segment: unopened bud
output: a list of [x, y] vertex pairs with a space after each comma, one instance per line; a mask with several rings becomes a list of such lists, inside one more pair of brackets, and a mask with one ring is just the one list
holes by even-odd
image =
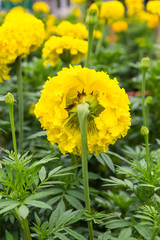
[[95, 25], [97, 22], [97, 10], [95, 9], [88, 9], [86, 19], [86, 24], [91, 25]]
[[102, 0], [96, 0], [95, 2], [99, 10], [100, 11], [102, 3]]
[[147, 96], [146, 99], [146, 104], [152, 104], [153, 98], [151, 96]]
[[142, 126], [140, 131], [141, 133], [141, 135], [145, 136], [149, 134], [149, 131], [147, 127], [143, 126]]
[[8, 92], [6, 96], [5, 97], [5, 103], [8, 104], [12, 105], [13, 104], [15, 100], [13, 95], [9, 92], [9, 94]]
[[150, 61], [149, 57], [145, 57], [147, 58], [142, 58], [141, 61], [141, 67], [142, 69], [146, 69], [147, 70], [150, 66]]

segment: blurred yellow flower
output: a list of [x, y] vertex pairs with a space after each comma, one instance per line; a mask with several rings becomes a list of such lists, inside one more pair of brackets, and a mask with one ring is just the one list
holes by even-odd
[[83, 39], [87, 39], [88, 37], [88, 31], [85, 25], [81, 23], [72, 24], [71, 22], [67, 21], [63, 21], [57, 26], [56, 33], [57, 35], [62, 36], [71, 36], [75, 38]]
[[17, 4], [15, 3], [20, 3], [24, 0], [10, 0], [11, 2]]
[[25, 12], [26, 10], [26, 9], [20, 6], [19, 6], [12, 8], [10, 11], [10, 13], [16, 11], [17, 11], [20, 12], [18, 11]]
[[127, 7], [127, 15], [130, 16], [135, 16], [140, 13], [140, 12], [144, 10], [144, 0], [125, 0], [125, 3]]
[[18, 56], [26, 57], [24, 56], [28, 55], [30, 52], [34, 51], [40, 46], [44, 39], [45, 33], [44, 29], [44, 25], [41, 20], [38, 19], [32, 15], [24, 12], [18, 11], [13, 11], [15, 12], [11, 12], [6, 16], [4, 24], [0, 27], [0, 64], [13, 63]]
[[86, 2], [88, 0], [71, 0], [72, 3], [80, 4]]
[[52, 34], [56, 32], [56, 27], [55, 22], [56, 24], [56, 18], [53, 14], [49, 14], [47, 17], [46, 22], [46, 35], [45, 39], [48, 39]]
[[106, 36], [106, 40], [109, 44], [110, 43], [118, 42], [118, 36], [115, 34], [111, 35], [113, 36], [110, 35]]
[[140, 21], [146, 21], [147, 23], [147, 27], [153, 29], [157, 27], [159, 23], [159, 16], [157, 14], [153, 14], [143, 11], [139, 14], [139, 17]]
[[4, 64], [0, 64], [0, 83], [2, 83], [4, 79], [5, 80], [9, 80], [10, 78], [9, 73], [11, 69], [12, 68], [6, 67], [8, 66]]
[[148, 1], [147, 5], [146, 6], [146, 10], [154, 14], [158, 14], [160, 17], [160, 1], [156, 0], [152, 1]]
[[112, 27], [113, 31], [117, 33], [121, 32], [125, 32], [128, 28], [128, 23], [125, 21], [119, 21], [112, 23]]
[[112, 22], [114, 20], [118, 20], [123, 17], [125, 13], [125, 9], [123, 4], [119, 1], [106, 1], [108, 2], [103, 2], [101, 6], [100, 15], [100, 17], [103, 21], [108, 22]]
[[44, 2], [37, 2], [33, 4], [32, 8], [34, 12], [40, 12], [48, 14], [50, 12], [50, 8], [48, 4]]
[[98, 30], [94, 30], [93, 34], [93, 38], [98, 39], [100, 39], [102, 36], [102, 32]]
[[73, 10], [73, 15], [77, 18], [79, 18], [81, 14], [81, 12], [80, 8], [77, 7], [73, 8], [72, 12]]
[[35, 103], [31, 104], [28, 110], [29, 114], [35, 116], [34, 109], [35, 111], [35, 104], [33, 104]]
[[89, 104], [89, 110], [90, 112], [87, 119], [87, 135], [88, 153], [94, 153], [98, 154], [103, 151], [106, 152], [110, 144], [114, 144], [117, 139], [125, 136], [131, 124], [129, 108], [129, 101], [128, 96], [125, 92], [125, 90], [120, 88], [116, 79], [111, 80], [109, 76], [103, 72], [97, 72], [92, 69], [83, 68], [79, 65], [74, 67], [70, 66], [70, 68], [63, 68], [56, 77], [50, 78], [45, 84], [38, 102], [35, 107], [35, 114], [41, 123], [42, 128], [47, 130], [47, 136], [52, 145], [56, 143], [63, 154], [68, 152], [80, 155], [81, 153], [81, 140], [79, 123], [77, 113], [77, 105], [85, 102]]
[[51, 63], [52, 66], [54, 66], [58, 60], [59, 62], [60, 58], [63, 62], [70, 63], [80, 63], [80, 62], [82, 58], [86, 58], [86, 56], [88, 48], [88, 42], [81, 39], [78, 39], [68, 36], [59, 37], [55, 36], [51, 36], [47, 42], [46, 40], [44, 47], [42, 51], [43, 53], [42, 55], [43, 59], [47, 59], [44, 63], [44, 65]]

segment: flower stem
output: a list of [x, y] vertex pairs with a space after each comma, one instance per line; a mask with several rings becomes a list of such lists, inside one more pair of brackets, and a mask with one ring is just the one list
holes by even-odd
[[95, 53], [96, 55], [99, 54], [100, 49], [103, 41], [105, 39], [106, 33], [106, 26], [107, 25], [103, 24], [102, 31], [102, 36], [98, 41], [96, 47]]
[[146, 69], [143, 69], [142, 72], [142, 109], [143, 121], [143, 125], [146, 126], [147, 125], [146, 114], [145, 98], [145, 90], [146, 76]]
[[[83, 180], [84, 189], [85, 201], [85, 205], [88, 212], [91, 212], [90, 203], [89, 190], [88, 171], [87, 151], [87, 117], [89, 113], [89, 108], [88, 110], [89, 105], [86, 103], [82, 104], [79, 104], [77, 108], [78, 116], [80, 124], [81, 140], [81, 152], [82, 162]], [[88, 220], [88, 225], [90, 240], [93, 240], [94, 238], [93, 231], [92, 220], [90, 220], [89, 222]]]
[[149, 143], [148, 134], [144, 136], [146, 148], [146, 152], [147, 166], [148, 171], [150, 174], [150, 167], [149, 154]]
[[30, 231], [27, 218], [23, 219], [22, 220], [22, 225], [25, 235], [26, 240], [32, 240]]
[[18, 161], [17, 148], [16, 139], [15, 130], [14, 119], [13, 108], [13, 104], [8, 104], [9, 113], [11, 126], [12, 134], [13, 144], [15, 155], [15, 159], [17, 163]]
[[18, 86], [18, 97], [19, 113], [19, 152], [22, 153], [23, 147], [23, 122], [24, 117], [23, 102], [23, 93], [22, 76], [21, 59], [21, 58], [22, 57], [18, 56], [15, 63], [16, 65], [16, 70]]
[[88, 35], [89, 33], [88, 38], [88, 50], [86, 62], [85, 66], [88, 67], [89, 67], [89, 62], [91, 54], [92, 47], [93, 35], [94, 25], [93, 24], [89, 24], [88, 27]]

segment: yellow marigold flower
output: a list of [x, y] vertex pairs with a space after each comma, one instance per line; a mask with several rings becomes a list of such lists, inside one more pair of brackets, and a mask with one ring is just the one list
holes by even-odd
[[111, 35], [113, 36], [110, 35], [106, 36], [106, 41], [109, 43], [118, 42], [118, 36], [115, 34]]
[[0, 83], [2, 83], [4, 79], [5, 80], [9, 80], [10, 78], [9, 73], [11, 69], [12, 68], [6, 67], [8, 66], [4, 64], [0, 64]]
[[35, 116], [34, 109], [35, 111], [35, 104], [33, 104], [35, 103], [31, 104], [28, 110], [29, 114]]
[[120, 88], [116, 79], [111, 80], [109, 76], [103, 72], [97, 72], [93, 69], [83, 68], [79, 65], [74, 67], [70, 66], [70, 68], [63, 68], [56, 77], [50, 78], [45, 84], [39, 101], [35, 107], [35, 114], [41, 123], [42, 128], [47, 130], [47, 136], [52, 145], [56, 143], [63, 154], [68, 152], [80, 155], [81, 151], [81, 141], [79, 123], [77, 113], [77, 105], [85, 102], [89, 104], [89, 115], [87, 119], [87, 130], [88, 134], [87, 138], [88, 148], [88, 152], [98, 154], [103, 151], [106, 152], [110, 144], [114, 144], [116, 140], [122, 136], [125, 136], [131, 124], [130, 122], [129, 101], [128, 96], [125, 92], [125, 90]]
[[112, 27], [113, 31], [117, 33], [121, 32], [125, 32], [128, 28], [128, 23], [125, 21], [119, 21], [112, 23]]
[[110, 22], [114, 20], [117, 20], [123, 17], [125, 13], [125, 9], [123, 4], [119, 1], [106, 1], [108, 2], [103, 2], [101, 6], [100, 14], [100, 18], [105, 21], [109, 21]]
[[17, 11], [20, 12], [18, 11], [25, 12], [26, 12], [26, 9], [20, 6], [19, 6], [12, 8], [10, 11], [10, 13], [16, 11]]
[[51, 63], [52, 66], [54, 66], [58, 60], [59, 62], [60, 58], [62, 61], [67, 63], [71, 63], [75, 64], [76, 63], [80, 63], [81, 59], [86, 57], [88, 46], [88, 42], [81, 39], [76, 39], [72, 37], [68, 36], [59, 37], [54, 36], [50, 37], [48, 41], [46, 41], [44, 47], [42, 51], [43, 53], [42, 55], [43, 59], [47, 59], [44, 63], [44, 65]]
[[56, 33], [57, 35], [62, 36], [71, 36], [75, 38], [83, 39], [87, 39], [88, 37], [88, 31], [85, 25], [81, 23], [79, 23], [73, 24], [68, 21], [63, 21], [57, 26]]
[[143, 11], [139, 14], [139, 20], [142, 21], [146, 21], [147, 23], [147, 27], [153, 29], [157, 27], [159, 23], [159, 16], [157, 14], [153, 14]]
[[93, 38], [98, 39], [100, 39], [102, 36], [102, 32], [98, 30], [94, 30], [93, 34]]
[[144, 0], [125, 0], [125, 3], [127, 7], [127, 12], [128, 16], [135, 16], [140, 13], [140, 12], [144, 10]]
[[15, 3], [20, 3], [24, 0], [10, 0], [11, 2], [17, 4]]
[[37, 2], [33, 4], [32, 8], [34, 12], [40, 12], [48, 14], [50, 12], [50, 8], [47, 3], [43, 2]]
[[53, 14], [49, 14], [47, 17], [46, 24], [46, 35], [45, 39], [47, 39], [56, 32], [56, 27], [57, 29], [56, 25], [54, 25], [56, 22], [56, 18]]
[[146, 10], [154, 14], [158, 14], [160, 17], [160, 1], [156, 0], [152, 1], [149, 1], [146, 6]]
[[73, 8], [72, 12], [73, 10], [73, 13], [74, 17], [79, 18], [81, 14], [81, 10], [77, 7]]
[[40, 46], [44, 39], [45, 33], [44, 29], [44, 25], [41, 20], [38, 19], [32, 15], [29, 14], [24, 12], [19, 11], [21, 12], [15, 11], [17, 12], [11, 12], [6, 16], [4, 24], [0, 27], [0, 64], [13, 63], [18, 56], [26, 57], [24, 56], [28, 55], [30, 52], [34, 51]]
[[96, 3], [92, 3], [89, 8], [90, 9], [96, 9], [97, 13], [97, 17], [99, 14], [99, 9]]
[[88, 0], [71, 0], [72, 3], [80, 4], [86, 2]]

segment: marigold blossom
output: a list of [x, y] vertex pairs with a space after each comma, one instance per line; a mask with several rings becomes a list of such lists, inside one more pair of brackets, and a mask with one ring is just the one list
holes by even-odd
[[88, 42], [81, 39], [77, 39], [69, 36], [65, 36], [61, 37], [52, 36], [46, 41], [44, 47], [42, 51], [43, 53], [42, 55], [43, 59], [47, 59], [44, 63], [44, 65], [51, 63], [52, 66], [54, 66], [58, 60], [59, 62], [60, 58], [63, 62], [70, 63], [80, 63], [81, 59], [86, 57], [88, 46]]
[[56, 30], [56, 34], [60, 36], [71, 36], [75, 38], [83, 39], [87, 39], [88, 35], [88, 31], [85, 25], [81, 23], [72, 24], [71, 22], [67, 21], [63, 21], [57, 26]]
[[148, 1], [147, 5], [146, 6], [146, 10], [154, 14], [158, 14], [160, 17], [160, 1], [156, 0], [152, 1]]
[[119, 21], [112, 23], [112, 27], [113, 31], [117, 33], [121, 32], [125, 32], [128, 28], [128, 23], [125, 21]]
[[142, 11], [144, 10], [144, 3], [143, 5], [144, 0], [125, 0], [125, 3], [127, 7], [127, 15], [132, 17], [133, 16], [137, 16], [137, 14], [138, 14]]
[[19, 56], [24, 57], [30, 53], [30, 52], [34, 51], [40, 46], [43, 41], [45, 36], [44, 25], [41, 20], [38, 19], [32, 15], [24, 12], [15, 11], [17, 12], [12, 12], [10, 13], [6, 16], [4, 24], [0, 27], [0, 64], [5, 64], [14, 62], [17, 57]]
[[2, 83], [4, 79], [5, 80], [9, 80], [10, 78], [9, 73], [11, 69], [12, 68], [6, 67], [8, 66], [4, 64], [0, 64], [0, 83]]
[[64, 68], [58, 73], [56, 77], [51, 78], [45, 83], [44, 88], [41, 93], [41, 97], [35, 107], [35, 114], [37, 118], [39, 118], [42, 128], [47, 130], [47, 136], [52, 145], [56, 143], [63, 154], [67, 153], [67, 152], [79, 155], [81, 154], [81, 140], [79, 123], [77, 113], [77, 105], [85, 102], [89, 104], [89, 110], [90, 112], [87, 119], [87, 135], [88, 153], [93, 153], [98, 154], [103, 151], [106, 152], [110, 144], [114, 144], [117, 139], [125, 136], [131, 124], [129, 108], [129, 100], [125, 90], [120, 88], [116, 79], [111, 80], [109, 76], [103, 72], [97, 72], [93, 69], [83, 68], [79, 65], [74, 67], [70, 66], [70, 68]]
[[147, 27], [153, 29], [157, 27], [159, 23], [159, 16], [157, 14], [153, 14], [143, 11], [139, 14], [139, 15], [138, 17], [140, 21], [145, 21], [147, 23]]
[[81, 4], [87, 1], [88, 0], [71, 0], [72, 3]]
[[32, 8], [34, 12], [40, 12], [48, 14], [50, 12], [50, 8], [48, 4], [44, 2], [37, 2], [33, 4]]

